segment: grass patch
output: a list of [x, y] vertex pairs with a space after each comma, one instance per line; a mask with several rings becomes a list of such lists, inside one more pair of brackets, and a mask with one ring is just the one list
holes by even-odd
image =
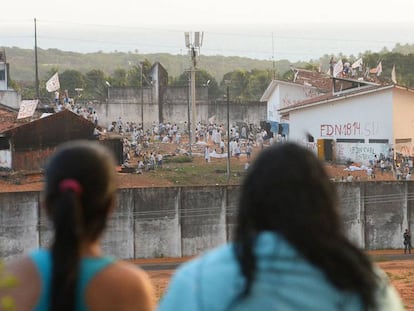
[[165, 158], [163, 162], [166, 163], [189, 163], [193, 162], [193, 158], [189, 156], [177, 156], [175, 157], [171, 157]]
[[222, 185], [231, 184], [236, 185], [240, 184], [244, 175], [244, 169], [242, 164], [235, 164], [231, 165], [231, 173], [229, 177], [227, 175], [227, 169], [225, 161], [213, 163], [213, 162], [207, 164], [199, 165], [193, 162], [187, 162], [180, 160], [177, 162], [170, 162], [164, 166], [162, 170], [158, 171], [159, 176], [177, 185], [183, 186], [184, 185], [188, 186], [195, 185]]

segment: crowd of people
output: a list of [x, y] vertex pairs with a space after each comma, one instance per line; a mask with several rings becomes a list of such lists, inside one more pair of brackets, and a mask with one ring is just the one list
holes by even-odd
[[[67, 108], [95, 124], [94, 137], [99, 138], [104, 132], [117, 134], [127, 137], [124, 141], [124, 151], [123, 166], [128, 168], [131, 164], [131, 150], [134, 157], [138, 157], [137, 164], [137, 173], [141, 173], [145, 170], [155, 169], [159, 160], [153, 160], [152, 154], [156, 159], [164, 155], [156, 154], [156, 150], [148, 150], [151, 142], [172, 143], [186, 148], [182, 137], [189, 137], [188, 125], [185, 120], [180, 127], [177, 123], [167, 122], [154, 122], [145, 132], [141, 123], [137, 122], [123, 122], [121, 117], [114, 121], [105, 129], [98, 127], [99, 120], [97, 111], [93, 108], [93, 104], [89, 103], [84, 107], [75, 104], [65, 91], [63, 98], [56, 99], [57, 112]], [[266, 141], [270, 146], [274, 143], [287, 141], [284, 136], [271, 134], [259, 126], [243, 124], [233, 124], [230, 129], [230, 136], [229, 151], [231, 156], [238, 158], [244, 153], [250, 159], [252, 152], [252, 147], [257, 146], [262, 150]], [[392, 172], [396, 180], [411, 180], [414, 167], [412, 158], [397, 154], [396, 160], [390, 155], [378, 154], [373, 154], [373, 158], [369, 160], [369, 165], [360, 167], [366, 172], [366, 180], [376, 179], [377, 175]], [[194, 132], [195, 143], [206, 144], [202, 154], [210, 161], [211, 157], [226, 153], [227, 128], [222, 124], [205, 124], [198, 122]], [[341, 176], [339, 180], [349, 182], [362, 180], [360, 175], [347, 174], [347, 176]]]
[[[153, 122], [151, 126], [144, 131], [140, 123], [130, 122], [123, 122], [120, 116], [117, 121], [112, 121], [106, 132], [121, 135], [123, 142], [123, 168], [127, 168], [136, 167], [136, 172], [140, 174], [147, 170], [154, 170], [162, 167], [163, 158], [171, 155], [160, 152], [160, 144], [171, 144], [175, 146], [175, 149], [186, 154], [190, 154], [188, 129], [186, 121], [179, 125], [171, 122], [159, 123]], [[264, 129], [252, 125], [248, 126], [244, 124], [239, 125], [235, 124], [230, 128], [230, 135], [228, 135], [226, 127], [222, 124], [203, 124], [199, 122], [195, 128], [195, 133], [193, 142], [191, 148], [192, 155], [199, 155], [204, 157], [207, 163], [211, 162], [211, 158], [220, 158], [227, 157], [227, 152], [230, 151], [230, 156], [239, 159], [244, 156], [250, 161], [253, 151], [253, 146], [262, 149], [265, 144], [270, 145], [276, 142], [284, 141], [281, 136], [274, 137]], [[230, 142], [227, 143], [228, 136], [230, 136]]]

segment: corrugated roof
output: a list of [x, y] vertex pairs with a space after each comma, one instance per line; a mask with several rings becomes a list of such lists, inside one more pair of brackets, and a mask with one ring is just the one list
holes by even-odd
[[63, 142], [78, 139], [91, 139], [93, 135], [94, 124], [83, 117], [76, 114], [67, 109], [62, 111], [7, 130], [1, 133], [1, 136], [9, 138], [13, 140], [14, 151], [20, 151], [24, 150], [52, 148]]
[[[0, 131], [0, 133], [4, 134], [8, 134], [13, 133], [17, 131], [24, 130], [27, 128], [35, 126], [40, 123], [51, 120], [55, 119], [59, 119], [61, 116], [68, 115], [72, 116], [79, 120], [79, 122], [83, 123], [86, 125], [94, 124], [93, 123], [81, 116], [69, 110], [63, 110], [63, 111], [51, 114], [48, 116], [34, 120], [30, 122], [19, 123], [15, 124], [15, 126], [4, 131]], [[17, 118], [17, 113], [16, 116]]]

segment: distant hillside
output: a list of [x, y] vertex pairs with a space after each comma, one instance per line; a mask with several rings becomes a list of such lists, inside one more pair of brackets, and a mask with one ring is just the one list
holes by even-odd
[[[95, 69], [102, 70], [105, 74], [110, 75], [118, 68], [128, 69], [132, 66], [137, 66], [141, 60], [147, 59], [152, 63], [159, 62], [165, 67], [169, 74], [169, 76], [176, 77], [190, 67], [190, 57], [181, 55], [163, 54], [140, 54], [119, 52], [115, 53], [105, 53], [101, 52], [84, 54], [53, 49], [45, 50], [38, 48], [38, 57], [39, 79], [44, 80], [48, 78], [46, 73], [55, 68], [60, 72], [70, 69], [76, 70], [85, 73], [90, 70]], [[199, 58], [198, 67], [207, 71], [213, 75], [219, 83], [225, 73], [238, 69], [244, 69], [248, 70], [255, 69], [273, 69], [273, 64], [271, 61], [259, 60], [242, 57], [208, 56], [201, 55]], [[27, 82], [35, 80], [35, 59], [34, 50], [14, 47], [5, 47], [7, 61], [10, 65], [10, 71], [11, 79], [17, 81]], [[290, 63], [286, 60], [275, 62], [276, 71], [282, 74], [290, 69]]]
[[[112, 75], [115, 70], [120, 68], [128, 70], [133, 66], [137, 66], [139, 62], [148, 59], [150, 63], [159, 62], [166, 68], [170, 77], [177, 77], [190, 67], [190, 56], [174, 55], [165, 53], [149, 54], [139, 54], [131, 52], [121, 52], [105, 53], [101, 52], [91, 53], [85, 53], [69, 52], [56, 49], [42, 49], [38, 48], [39, 79], [44, 80], [48, 79], [47, 73], [56, 68], [60, 73], [69, 69], [79, 71], [84, 74], [93, 69], [101, 70], [108, 76]], [[322, 66], [322, 70], [327, 70], [331, 55], [325, 54], [318, 59], [305, 62], [292, 64], [287, 60], [277, 60], [274, 65], [270, 60], [261, 60], [235, 56], [207, 56], [201, 55], [198, 60], [198, 68], [206, 70], [220, 83], [224, 74], [239, 69], [249, 71], [253, 69], [270, 70], [275, 66], [276, 74], [281, 77], [291, 69], [291, 65], [301, 68]], [[364, 57], [364, 64], [372, 68], [377, 66], [378, 60], [382, 60], [384, 72], [383, 76], [389, 76], [393, 64], [397, 67], [398, 84], [414, 87], [414, 75], [412, 65], [414, 61], [414, 45], [408, 44], [396, 44], [391, 51], [384, 49], [378, 53], [367, 51], [357, 56], [348, 57], [340, 53], [335, 59], [342, 58], [343, 61], [353, 61], [358, 57]], [[33, 82], [35, 78], [35, 58], [33, 49], [25, 49], [14, 47], [5, 47], [7, 61], [10, 65], [11, 80], [22, 82]]]

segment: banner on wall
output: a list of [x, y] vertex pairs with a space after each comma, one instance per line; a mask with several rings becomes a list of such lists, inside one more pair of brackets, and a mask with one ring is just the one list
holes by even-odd
[[17, 119], [21, 119], [25, 118], [32, 117], [35, 111], [38, 104], [38, 100], [23, 100], [20, 105], [19, 111], [18, 114]]

